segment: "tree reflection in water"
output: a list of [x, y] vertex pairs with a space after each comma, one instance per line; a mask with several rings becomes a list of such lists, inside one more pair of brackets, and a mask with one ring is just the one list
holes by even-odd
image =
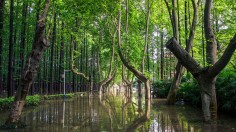
[[[152, 100], [152, 101], [139, 98], [135, 95], [132, 97], [120, 94], [119, 96], [113, 96], [103, 95], [100, 99], [98, 95], [83, 96], [79, 96], [73, 99], [62, 101], [64, 100], [57, 100], [45, 102], [45, 103], [34, 109], [30, 109], [24, 112], [22, 116], [22, 120], [29, 123], [27, 124], [27, 128], [16, 130], [20, 132], [43, 131], [51, 131], [64, 132], [68, 131], [83, 132], [98, 132], [102, 131], [117, 132], [143, 131], [156, 132], [160, 132], [164, 131], [170, 132], [187, 131], [191, 132], [196, 131], [212, 131], [216, 132], [227, 131], [232, 131], [234, 126], [236, 126], [235, 121], [231, 119], [231, 122], [224, 123], [215, 125], [208, 124], [204, 124], [201, 120], [201, 110], [197, 111], [196, 109], [190, 108], [183, 106], [176, 107], [170, 106], [166, 106], [161, 104], [160, 100]], [[0, 113], [0, 117], [8, 117], [1, 113]], [[0, 118], [0, 123], [4, 121], [4, 118]], [[6, 112], [5, 115], [9, 115]]]

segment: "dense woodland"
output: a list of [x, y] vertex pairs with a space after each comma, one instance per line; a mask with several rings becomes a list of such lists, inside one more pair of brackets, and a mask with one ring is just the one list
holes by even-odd
[[[42, 36], [45, 38], [45, 46], [42, 51], [43, 55], [39, 60], [39, 67], [32, 71], [32, 82], [28, 82], [30, 87], [28, 94], [50, 94], [63, 93], [64, 83], [64, 70], [65, 72], [66, 92], [98, 91], [101, 93], [106, 91], [115, 84], [127, 86], [128, 91], [132, 91], [132, 86], [140, 89], [145, 86], [145, 98], [150, 99], [150, 89], [154, 89], [154, 93], [161, 97], [167, 98], [167, 104], [174, 104], [176, 100], [177, 91], [180, 86], [180, 97], [187, 97], [182, 93], [193, 94], [188, 91], [198, 92], [198, 98], [202, 98], [203, 111], [205, 120], [207, 121], [216, 116], [217, 109], [216, 96], [221, 96], [227, 98], [232, 97], [236, 101], [236, 83], [235, 79], [236, 75], [236, 55], [234, 51], [236, 47], [236, 38], [235, 34], [236, 28], [236, 6], [234, 0], [118, 0], [111, 1], [109, 0], [98, 1], [86, 0], [75, 1], [71, 0], [51, 0], [49, 9], [45, 12], [45, 0], [12, 0], [8, 1], [0, 0], [0, 97], [10, 97], [16, 94], [16, 90], [28, 81], [21, 81], [27, 70], [28, 62], [30, 57], [37, 53], [32, 51], [35, 47], [35, 43], [43, 41]], [[43, 20], [45, 27], [41, 32], [39, 24], [41, 19], [47, 12], [47, 16]], [[164, 88], [166, 93], [161, 95], [161, 89], [167, 80], [170, 84], [169, 88]], [[218, 75], [221, 81], [216, 81]], [[216, 93], [218, 87], [221, 91]], [[184, 84], [181, 84], [182, 76]], [[211, 117], [209, 112], [211, 106]], [[235, 106], [235, 110], [236, 104], [228, 104]], [[185, 87], [191, 87], [189, 90]]]

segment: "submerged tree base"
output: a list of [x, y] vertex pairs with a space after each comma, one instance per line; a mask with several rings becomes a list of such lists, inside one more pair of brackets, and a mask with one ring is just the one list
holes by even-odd
[[27, 126], [24, 122], [18, 121], [20, 122], [10, 123], [4, 124], [0, 126], [0, 129], [3, 130], [17, 129], [24, 128]]

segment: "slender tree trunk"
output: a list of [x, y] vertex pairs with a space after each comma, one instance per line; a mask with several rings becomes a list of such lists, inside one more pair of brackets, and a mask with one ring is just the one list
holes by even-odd
[[64, 31], [64, 24], [62, 21], [61, 30], [62, 30], [61, 33], [61, 38], [60, 53], [60, 91], [59, 91], [61, 94], [62, 90], [62, 89], [64, 85], [63, 86], [64, 82], [63, 84], [64, 77], [63, 79], [64, 71], [64, 35], [63, 37], [64, 33], [63, 35]]
[[2, 55], [3, 41], [3, 31], [4, 17], [4, 12], [5, 0], [0, 0], [0, 96], [2, 95], [3, 91], [3, 79], [2, 72], [3, 68], [1, 67], [3, 67], [2, 62]]
[[5, 124], [10, 126], [14, 125], [13, 129], [14, 128], [18, 128], [21, 124], [19, 124], [21, 115], [25, 102], [26, 97], [37, 72], [39, 67], [39, 64], [42, 58], [44, 52], [49, 46], [48, 42], [45, 38], [44, 36], [45, 26], [45, 21], [49, 6], [50, 1], [48, 0], [46, 0], [45, 8], [43, 13], [39, 21], [38, 21], [36, 34], [35, 35], [36, 40], [34, 44], [33, 43], [32, 51], [30, 55], [24, 68], [24, 72], [21, 77], [21, 85], [17, 90], [17, 91], [14, 102], [11, 109], [9, 116]]
[[56, 29], [57, 25], [56, 20], [57, 15], [58, 14], [54, 13], [54, 23], [53, 27], [52, 40], [51, 50], [50, 63], [50, 80], [49, 85], [50, 83], [49, 90], [49, 94], [53, 94], [53, 86], [54, 88], [53, 84], [53, 80], [54, 82], [53, 77], [53, 73], [54, 69], [53, 71], [54, 61], [54, 50], [56, 38]]
[[20, 51], [20, 59], [21, 61], [20, 65], [21, 69], [20, 74], [24, 73], [23, 72], [24, 64], [24, 56], [25, 48], [26, 32], [26, 23], [27, 13], [28, 3], [26, 2], [23, 3], [22, 16], [22, 23], [21, 36]]
[[12, 85], [13, 79], [13, 23], [14, 11], [13, 13], [14, 9], [14, 0], [11, 0], [10, 3], [10, 20], [9, 35], [9, 57], [8, 61], [9, 59], [8, 64], [8, 78], [7, 83], [8, 93], [8, 97], [13, 96], [13, 83]]
[[174, 30], [173, 33], [174, 37], [176, 37], [178, 42], [179, 42], [179, 29], [178, 25], [179, 27], [178, 21], [178, 17], [176, 11], [177, 5], [177, 1], [176, 0], [172, 0], [172, 17], [173, 25], [172, 25]]
[[[132, 84], [129, 80], [129, 79], [125, 77], [126, 66], [125, 68], [124, 64], [122, 64], [122, 78], [123, 82], [125, 82], [127, 86], [127, 87], [130, 91], [131, 94], [132, 92]], [[129, 19], [129, 14], [128, 16], [129, 12], [129, 0], [126, 0], [126, 25], [125, 30], [127, 35], [128, 33]], [[128, 44], [128, 39], [126, 36], [126, 44]]]
[[165, 33], [161, 32], [161, 69], [160, 67], [161, 71], [161, 80], [165, 79], [164, 78], [164, 71], [165, 61], [164, 58], [165, 60], [164, 56], [165, 52], [164, 51], [164, 34]]

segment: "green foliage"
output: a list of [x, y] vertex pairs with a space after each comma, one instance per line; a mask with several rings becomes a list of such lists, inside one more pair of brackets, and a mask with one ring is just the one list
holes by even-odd
[[[219, 110], [234, 112], [236, 111], [236, 82], [235, 77], [236, 79], [236, 74], [234, 70], [226, 69], [218, 76], [216, 83], [216, 90], [218, 105]], [[177, 99], [184, 99], [185, 102], [192, 105], [201, 106], [201, 100], [200, 89], [196, 80], [189, 74], [187, 74], [182, 78], [182, 82], [179, 88], [177, 95]], [[154, 92], [155, 95], [159, 98], [166, 98], [170, 87], [171, 85], [171, 81], [169, 80], [165, 80], [163, 81], [158, 81], [153, 84]]]
[[183, 77], [182, 82], [180, 85], [179, 91], [178, 91], [177, 95], [177, 99], [184, 99], [186, 103], [193, 104], [191, 105], [196, 105], [200, 106], [201, 104], [201, 100], [200, 91], [197, 81], [194, 79], [188, 74], [187, 75]]
[[217, 97], [218, 105], [221, 110], [232, 111], [236, 111], [236, 82], [235, 77], [236, 79], [236, 75], [235, 71], [234, 71], [227, 69], [228, 70], [224, 70], [220, 75], [217, 80], [216, 85]]
[[[64, 95], [62, 94], [58, 94], [54, 95], [49, 95], [39, 96], [41, 95], [27, 96], [26, 98], [26, 102], [25, 106], [29, 106], [27, 107], [34, 106], [38, 106], [43, 100], [47, 100], [60, 99], [64, 98]], [[5, 110], [6, 110], [10, 109], [12, 102], [13, 104], [14, 98], [15, 97], [12, 97], [8, 98], [0, 98], [0, 111]], [[78, 93], [68, 93], [70, 94], [66, 94], [66, 98], [72, 98]]]
[[14, 98], [12, 97], [8, 98], [1, 98], [0, 101], [0, 109], [1, 111], [5, 109], [9, 109], [10, 107], [10, 106], [14, 100]]
[[153, 92], [156, 97], [159, 98], [166, 98], [168, 94], [169, 90], [171, 86], [172, 80], [162, 80], [164, 81], [159, 80], [157, 81], [156, 82], [152, 84], [153, 88]]
[[[29, 106], [38, 106], [42, 100], [41, 101], [41, 96], [39, 95], [35, 95], [33, 96], [27, 96], [26, 99], [26, 104], [24, 105]], [[12, 102], [13, 104], [14, 98], [15, 97], [12, 97], [8, 98], [1, 98], [0, 101], [0, 110], [6, 110], [10, 109]]]
[[40, 104], [41, 100], [41, 96], [39, 95], [35, 95], [33, 96], [27, 96], [26, 99], [26, 106], [38, 106]]
[[[235, 71], [234, 71], [227, 69], [226, 68], [218, 77], [216, 83], [216, 90], [218, 105], [219, 110], [234, 111], [236, 110], [236, 80], [235, 82], [236, 75]], [[201, 102], [200, 89], [198, 85], [196, 80], [191, 77], [189, 77], [185, 76], [182, 80], [177, 96], [178, 99], [183, 99], [187, 102], [193, 105], [197, 105], [200, 106]]]

